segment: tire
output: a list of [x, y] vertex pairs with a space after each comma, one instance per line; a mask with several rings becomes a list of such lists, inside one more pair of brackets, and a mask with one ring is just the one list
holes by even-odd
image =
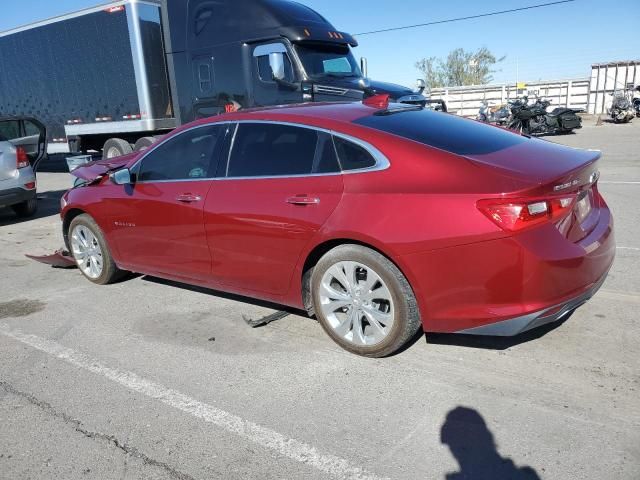
[[153, 137], [143, 137], [139, 139], [138, 139], [135, 144], [133, 148], [133, 151], [137, 152], [146, 150], [156, 142], [156, 139]]
[[33, 216], [37, 211], [37, 198], [34, 198], [12, 206], [12, 208], [17, 216], [21, 218], [28, 218]]
[[[99, 285], [105, 285], [113, 283], [124, 277], [126, 273], [118, 268], [114, 262], [103, 233], [100, 228], [91, 216], [87, 214], [81, 214], [73, 219], [69, 227], [69, 242], [71, 252], [82, 274], [90, 281]], [[77, 234], [87, 240], [93, 249], [99, 248], [102, 265], [99, 274], [95, 275], [96, 269], [89, 273], [91, 261], [83, 261], [80, 255], [83, 248], [81, 244], [75, 236]], [[93, 237], [86, 234], [87, 230]], [[95, 238], [95, 242], [91, 241]]]
[[103, 160], [117, 157], [132, 153], [133, 149], [131, 145], [126, 141], [122, 139], [116, 138], [111, 138], [104, 143], [103, 150]]
[[[378, 358], [391, 355], [404, 347], [419, 331], [421, 323], [416, 300], [412, 289], [407, 280], [397, 267], [387, 258], [374, 250], [358, 245], [343, 245], [335, 248], [323, 256], [316, 265], [311, 276], [311, 294], [316, 317], [328, 335], [339, 345], [347, 351], [366, 357]], [[348, 290], [332, 276], [336, 272], [346, 280], [351, 271], [357, 280]], [[345, 302], [347, 297], [351, 298], [350, 306], [338, 307]], [[374, 282], [367, 293], [366, 283], [370, 281]], [[377, 323], [378, 327], [374, 327], [373, 319], [383, 319]], [[331, 286], [332, 290], [326, 290], [325, 285]], [[354, 323], [360, 326], [354, 329]], [[334, 297], [335, 292], [340, 296]]]

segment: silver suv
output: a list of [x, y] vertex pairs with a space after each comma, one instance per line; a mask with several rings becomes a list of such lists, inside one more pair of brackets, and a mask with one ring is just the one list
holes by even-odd
[[28, 217], [34, 215], [37, 209], [36, 189], [37, 185], [35, 173], [38, 164], [46, 154], [46, 129], [43, 124], [33, 118], [23, 117], [0, 117], [0, 207], [11, 207], [19, 217]]

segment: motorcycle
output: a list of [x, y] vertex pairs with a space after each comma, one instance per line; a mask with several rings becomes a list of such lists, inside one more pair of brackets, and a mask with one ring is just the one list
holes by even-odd
[[527, 135], [536, 136], [555, 134], [564, 134], [572, 132], [573, 130], [582, 128], [582, 120], [577, 114], [579, 110], [562, 107], [558, 107], [548, 112], [551, 102], [547, 100], [536, 98], [536, 103], [530, 104], [527, 96], [510, 103], [511, 111], [512, 115], [507, 128], [523, 133]]
[[637, 112], [634, 108], [632, 102], [629, 97], [629, 95], [624, 92], [617, 91], [613, 93], [613, 97], [609, 113], [612, 120], [616, 123], [628, 123], [636, 116]]
[[511, 114], [509, 106], [505, 104], [493, 106], [490, 106], [486, 100], [482, 102], [476, 120], [486, 123], [489, 123], [499, 125], [506, 125]]
[[640, 117], [640, 86], [638, 86], [634, 89], [633, 96], [633, 105], [636, 113], [636, 117]]

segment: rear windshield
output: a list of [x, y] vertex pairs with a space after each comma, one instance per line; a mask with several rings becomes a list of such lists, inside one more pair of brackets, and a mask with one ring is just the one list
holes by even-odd
[[399, 136], [458, 155], [481, 155], [496, 152], [527, 141], [527, 138], [479, 122], [467, 120], [450, 114], [421, 109], [417, 110], [413, 109], [399, 112], [380, 112], [354, 121], [354, 123]]

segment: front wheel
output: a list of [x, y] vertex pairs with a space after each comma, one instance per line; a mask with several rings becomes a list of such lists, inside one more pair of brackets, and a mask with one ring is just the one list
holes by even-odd
[[356, 354], [369, 357], [382, 357], [390, 355], [401, 349], [419, 331], [421, 324], [416, 300], [413, 291], [406, 278], [392, 262], [376, 251], [357, 245], [345, 245], [334, 248], [322, 257], [313, 271], [311, 278], [311, 288], [316, 315], [323, 328], [332, 339], [344, 349]]
[[123, 277], [125, 273], [117, 267], [112, 257], [102, 231], [92, 217], [86, 214], [82, 214], [73, 219], [69, 228], [69, 240], [72, 254], [82, 274], [90, 281], [96, 284], [103, 285], [113, 283]]

